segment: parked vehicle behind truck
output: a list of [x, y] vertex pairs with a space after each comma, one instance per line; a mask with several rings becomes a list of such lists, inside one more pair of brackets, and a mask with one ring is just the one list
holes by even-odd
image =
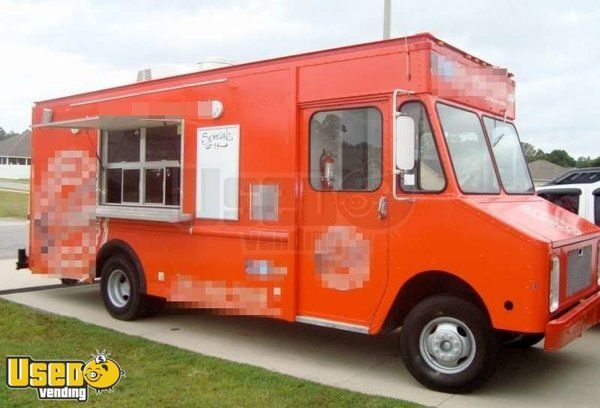
[[204, 71], [39, 102], [33, 108], [33, 156], [30, 243], [27, 255], [21, 250], [19, 266], [68, 279], [101, 279], [101, 291], [108, 312], [117, 319], [132, 320], [153, 313], [166, 301], [187, 307], [210, 308], [223, 313], [264, 316], [373, 335], [400, 328], [400, 353], [409, 371], [418, 381], [433, 389], [461, 393], [479, 387], [494, 372], [500, 337], [530, 345], [545, 336], [545, 350], [562, 348], [600, 320], [598, 276], [599, 230], [591, 223], [536, 196], [514, 125], [514, 80], [511, 74], [424, 33], [407, 38], [371, 43]]
[[600, 226], [600, 168], [585, 168], [572, 170], [555, 180], [537, 189], [537, 192], [539, 196], [593, 223]]

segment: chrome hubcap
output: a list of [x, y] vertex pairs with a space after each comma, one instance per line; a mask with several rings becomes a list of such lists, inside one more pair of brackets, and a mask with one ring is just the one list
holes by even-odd
[[476, 348], [475, 339], [471, 331], [465, 324], [458, 320], [450, 317], [441, 317], [433, 320], [426, 325], [420, 335], [420, 352], [425, 361], [429, 366], [437, 371], [448, 374], [453, 374], [458, 373], [466, 369], [473, 362], [476, 352]]
[[109, 298], [112, 304], [119, 308], [123, 307], [127, 305], [129, 301], [131, 293], [130, 283], [125, 272], [119, 269], [113, 271], [110, 275], [108, 279], [107, 286], [107, 290]]

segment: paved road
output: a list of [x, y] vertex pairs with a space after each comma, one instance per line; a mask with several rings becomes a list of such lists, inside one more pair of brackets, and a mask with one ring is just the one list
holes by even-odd
[[27, 244], [27, 236], [28, 222], [23, 220], [9, 219], [0, 219], [0, 259], [11, 258], [16, 258], [18, 248], [26, 248]]
[[47, 287], [51, 285], [60, 285], [61, 281], [57, 278], [51, 278], [46, 275], [33, 274], [28, 270], [16, 270], [16, 259], [0, 259], [0, 294], [13, 291], [38, 289]]
[[[2, 296], [7, 299], [58, 314], [70, 316], [98, 325], [209, 355], [263, 367], [267, 369], [318, 382], [357, 391], [413, 401], [426, 405], [448, 408], [561, 407], [599, 407], [600, 397], [600, 327], [594, 328], [583, 337], [559, 353], [546, 353], [538, 348], [527, 350], [504, 350], [499, 369], [494, 378], [482, 389], [472, 395], [456, 396], [434, 392], [424, 388], [411, 377], [403, 366], [397, 351], [397, 336], [374, 337], [299, 324], [291, 324], [267, 319], [184, 314], [167, 311], [156, 317], [134, 322], [124, 322], [113, 319], [104, 311], [97, 285], [49, 290], [29, 293], [18, 293]], [[120, 350], [110, 350], [117, 357]], [[102, 349], [103, 344], [93, 346]]]
[[21, 191], [29, 191], [30, 186], [29, 183], [22, 183], [3, 180], [0, 180], [0, 189], [16, 190]]
[[27, 248], [28, 234], [28, 221], [12, 219], [0, 219], [0, 293], [10, 290], [38, 287], [60, 284], [59, 278], [51, 278], [41, 275], [34, 275], [28, 270], [16, 270], [16, 262], [17, 250], [21, 248]]

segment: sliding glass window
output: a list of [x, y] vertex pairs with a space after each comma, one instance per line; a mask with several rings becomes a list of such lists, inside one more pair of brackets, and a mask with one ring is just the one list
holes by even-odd
[[101, 183], [101, 189], [100, 200], [102, 204], [113, 205], [130, 205], [164, 207], [176, 207], [180, 206], [181, 172], [181, 134], [179, 125], [166, 125], [154, 127], [102, 132], [101, 167], [100, 177]]

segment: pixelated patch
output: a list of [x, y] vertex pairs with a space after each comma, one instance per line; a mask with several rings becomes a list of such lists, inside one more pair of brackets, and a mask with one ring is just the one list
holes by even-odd
[[179, 275], [171, 281], [169, 302], [178, 302], [174, 305], [186, 308], [203, 308], [216, 309], [217, 314], [253, 315], [266, 316], [281, 316], [281, 308], [276, 305], [280, 300], [281, 290], [278, 286], [274, 288], [249, 286], [246, 282], [232, 282], [203, 280], [189, 276]]
[[248, 259], [245, 263], [245, 271], [251, 278], [255, 278], [261, 280], [281, 279], [287, 275], [287, 268], [275, 266], [274, 262], [270, 260], [260, 260]]
[[76, 151], [69, 150], [55, 152], [41, 172], [40, 183], [36, 183], [34, 188], [32, 245], [40, 250], [35, 256], [35, 265], [37, 271], [64, 278], [85, 279], [95, 275], [95, 264], [97, 239], [96, 212], [96, 157], [91, 155], [86, 151]]
[[323, 287], [338, 290], [349, 290], [363, 287], [370, 277], [370, 242], [352, 226], [331, 226], [315, 240], [315, 264], [316, 272], [322, 283]]
[[510, 87], [508, 73], [506, 69], [490, 66], [468, 65], [433, 51], [430, 55], [431, 74], [437, 81], [437, 86], [434, 90], [439, 96], [451, 98], [456, 97], [472, 97], [483, 98], [488, 102], [500, 108], [506, 108], [510, 105], [514, 111], [514, 90]]

